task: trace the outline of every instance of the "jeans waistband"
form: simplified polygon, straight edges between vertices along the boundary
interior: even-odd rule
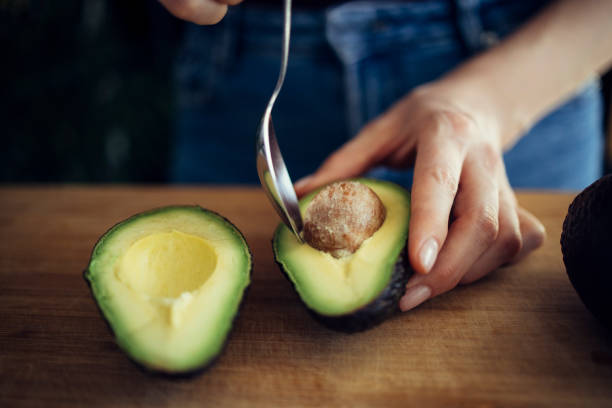
[[[294,10],[292,20],[291,59],[298,62],[300,57],[334,59],[339,57],[346,64],[351,64],[376,52],[384,52],[387,47],[400,47],[404,44],[425,48],[440,46],[451,43],[453,47],[463,47],[468,55],[493,45],[501,38],[514,30],[550,0],[434,0],[430,1],[351,1],[325,9]],[[190,25],[187,31],[181,58],[209,61],[214,66],[230,66],[240,52],[254,52],[279,56],[281,48],[283,17],[281,7],[272,7],[246,2],[230,9],[227,16],[217,26],[205,27]]]
[[[267,52],[278,54],[281,48],[283,21],[283,14],[281,9],[262,6],[245,5],[239,9],[234,17],[238,21],[242,44],[247,50],[251,47],[256,47],[258,53]],[[291,33],[291,49],[292,57],[298,57],[302,54],[331,53],[330,48],[325,37],[325,15],[321,10],[315,9],[292,10]]]

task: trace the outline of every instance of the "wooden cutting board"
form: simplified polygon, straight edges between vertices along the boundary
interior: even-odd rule
[[[519,201],[543,221],[549,233],[545,246],[519,264],[501,269],[481,282],[454,290],[367,332],[350,335],[330,331],[312,320],[273,261],[270,241],[277,219],[261,190],[249,188],[90,187],[18,187],[0,187],[0,406],[140,407],[309,406],[315,407],[394,406],[612,406],[612,333],[605,331],[584,308],[567,279],[561,256],[559,241],[562,222],[572,196],[563,194],[520,193]],[[95,241],[111,225],[137,212],[167,204],[199,204],[224,214],[244,232],[255,258],[251,287],[224,354],[209,371],[188,380],[171,380],[147,375],[130,362],[115,344],[90,295],[82,275]]]

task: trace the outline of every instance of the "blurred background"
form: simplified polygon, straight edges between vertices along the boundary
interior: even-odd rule
[[[121,1],[87,0],[40,1],[32,0],[0,0],[0,40],[2,45],[0,119],[3,145],[0,155],[0,179],[4,182],[163,182],[167,180],[173,106],[171,80],[173,52],[183,24],[171,17],[156,1],[138,0]]]
[[[28,0],[0,0],[0,41],[2,53],[0,68],[0,115],[2,148],[0,152],[0,182],[102,182],[163,183],[169,180],[174,104],[172,83],[173,61],[183,30],[183,23],[172,17],[154,0],[109,1],[105,0],[64,0],[60,2]],[[606,131],[608,136],[606,170],[610,171],[612,160],[610,117],[611,74],[606,74],[602,91],[606,98]]]

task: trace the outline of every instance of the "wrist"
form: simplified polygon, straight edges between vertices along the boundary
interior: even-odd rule
[[[448,94],[461,110],[470,113],[485,132],[493,136],[498,140],[500,147],[504,150],[511,148],[518,140],[535,123],[535,116],[529,108],[528,101],[521,100],[520,88],[507,87],[504,81],[496,77],[496,71],[494,67],[487,69],[482,67],[465,65],[450,73],[438,81],[435,85],[446,89]]]
[[[456,71],[449,74],[437,81],[423,85],[414,90],[417,95],[442,102],[437,109],[447,110],[460,113],[467,116],[481,130],[481,134],[487,138],[501,151],[506,150],[512,146],[524,131],[528,129],[530,122],[520,111],[513,108],[510,103],[497,92],[480,76],[465,75]]]

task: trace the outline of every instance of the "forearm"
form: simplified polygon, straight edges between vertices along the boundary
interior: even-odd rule
[[[531,126],[540,118],[569,96],[591,77],[605,70],[612,61],[612,1],[584,0],[562,0],[552,5],[499,45],[473,59],[449,74],[439,82],[443,85],[450,85],[466,100],[481,111],[496,118],[495,125],[503,147],[509,147]]]

